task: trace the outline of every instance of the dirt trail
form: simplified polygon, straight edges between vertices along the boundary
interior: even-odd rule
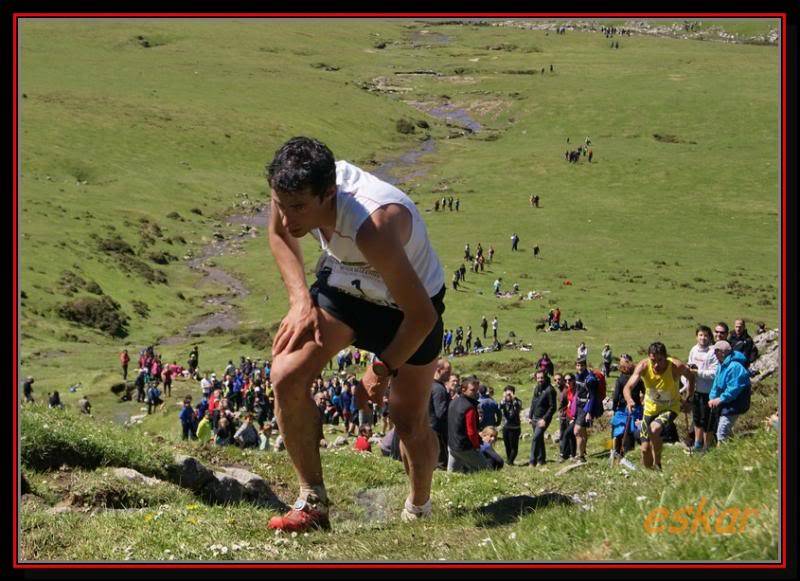
[[[234,215],[227,218],[228,223],[242,226],[241,233],[228,239],[216,239],[201,249],[199,255],[186,263],[193,270],[205,274],[197,286],[216,292],[204,300],[205,304],[215,309],[213,313],[203,315],[187,326],[186,330],[181,334],[160,339],[157,343],[161,345],[172,345],[190,342],[193,334],[202,335],[215,328],[220,328],[226,331],[237,329],[240,323],[237,307],[232,303],[251,294],[243,282],[228,272],[210,263],[214,258],[233,253],[240,249],[243,241],[264,231],[267,227],[269,216],[269,204],[264,204],[255,213]],[[422,157],[435,152],[436,144],[435,139],[428,139],[412,150],[384,162],[369,171],[381,179],[396,186],[410,179],[423,177],[428,170],[420,161]],[[447,105],[426,110],[431,115],[449,122],[454,120],[474,133],[480,132],[480,125],[469,117],[467,111]]]

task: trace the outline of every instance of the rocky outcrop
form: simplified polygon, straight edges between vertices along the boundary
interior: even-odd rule
[[[750,367],[750,371],[754,374],[751,381],[755,384],[776,373],[780,372],[781,355],[780,342],[780,334],[779,330],[775,329],[756,335],[753,339],[754,345],[758,348],[759,356]]]
[[[285,509],[285,504],[278,499],[261,476],[243,469],[226,467],[213,471],[207,468],[195,458],[183,455],[176,455],[174,464],[167,471],[172,482],[178,485],[192,490],[209,502],[219,504],[225,504],[244,501],[260,505],[274,506],[281,509]]]
[[[126,480],[133,483],[142,484],[149,486],[153,486],[163,482],[156,478],[148,477],[135,470],[128,468],[113,468],[110,473],[118,478]]]

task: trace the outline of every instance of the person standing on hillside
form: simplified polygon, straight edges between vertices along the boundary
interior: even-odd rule
[[[384,392],[390,387],[390,415],[400,439],[404,464],[411,486],[400,518],[408,522],[431,514],[430,485],[438,456],[438,439],[430,427],[427,412],[430,389],[442,341],[445,286],[444,271],[427,235],[427,228],[413,201],[398,189],[345,161],[335,161],[332,153],[322,142],[301,136],[287,141],[276,153],[267,171],[271,195],[270,246],[289,296],[289,310],[274,338],[272,376],[278,423],[301,486],[295,505],[285,515],[269,519],[269,528],[290,532],[329,527],[329,501],[323,478],[319,449],[321,427],[308,387],[335,353],[353,344],[377,355],[355,389],[361,410],[371,403],[382,404]],[[318,262],[317,281],[308,289],[299,239],[311,231],[325,251]]]
[[[442,358],[437,360],[431,391],[429,410],[429,417],[431,429],[436,433],[439,443],[439,451],[437,467],[446,470],[448,458],[447,445],[447,417],[450,399],[446,386],[453,368],[447,359]]]
[[[612,350],[609,345],[610,344],[605,344],[601,353],[602,363],[602,371],[604,376],[608,377],[610,375],[613,358],[613,354]]]
[[[615,414],[612,423],[612,434],[614,451],[622,455],[633,449],[638,433],[637,425],[641,425],[642,413],[642,400],[645,391],[644,384],[641,380],[632,388],[631,393],[635,405],[632,414],[627,411],[627,403],[624,396],[624,387],[627,383],[633,371],[635,366],[630,355],[623,353],[619,358],[619,368],[620,374],[616,382],[612,398],[612,408]],[[628,422],[627,435],[623,438],[625,431],[625,422]],[[615,435],[621,429],[623,434]]]
[[[573,405],[575,393],[575,380],[573,375],[569,373],[562,375],[556,372],[554,379],[556,386],[560,389],[559,398],[559,414],[560,426],[559,439],[560,455],[559,462],[564,462],[569,459],[576,457],[577,449],[576,441],[574,430],[575,405]]]
[[[452,401],[448,413],[448,449],[449,453],[448,472],[471,472],[490,469],[489,461],[480,453],[481,438],[479,434],[478,419],[478,403],[477,399],[480,383],[474,375],[463,380],[461,387],[461,394]]]
[[[545,371],[539,369],[536,373],[536,383],[530,408],[528,414],[528,419],[534,430],[529,461],[529,465],[534,467],[538,464],[546,465],[546,453],[544,435],[557,409],[557,399],[555,390],[552,386],[549,377]]]
[[[493,337],[494,341],[497,341],[498,325],[499,325],[497,317],[495,315],[492,322]]]
[[[734,426],[739,416],[749,410],[751,394],[751,381],[745,365],[747,360],[745,353],[733,350],[731,345],[725,341],[718,341],[714,346],[714,352],[719,364],[709,396],[708,406],[714,411],[712,423],[712,427],[716,432],[717,445],[730,438]]]
[[[758,356],[758,351],[754,344],[753,340],[748,333],[744,319],[737,319],[734,323],[734,329],[730,334],[727,339],[733,351],[742,352],[745,356],[744,366],[748,369]]]
[[[488,327],[488,322],[485,316],[482,316],[480,325],[482,329],[483,333],[483,337],[485,340],[486,336]]]
[[[577,360],[586,360],[588,357],[588,349],[584,342],[581,342],[578,347],[577,350]]]
[[[710,328],[704,325],[699,325],[696,331],[696,337],[697,343],[691,348],[687,360],[687,365],[693,370],[695,377],[695,390],[693,400],[694,452],[699,453],[707,451],[712,435],[709,431],[711,415],[711,410],[708,404],[710,391],[717,371],[718,361],[711,343],[712,333]],[[687,388],[689,382],[682,380]]]
[[[574,429],[579,463],[586,463],[586,448],[588,440],[588,434],[587,429],[592,425],[594,401],[597,396],[597,377],[587,368],[587,362],[585,358],[577,358],[576,363],[575,382],[576,386],[574,399],[575,409]]]
[[[678,388],[680,377],[685,377],[688,383],[687,392],[687,401],[693,399],[695,379],[693,372],[680,360],[668,356],[666,346],[660,342],[653,342],[648,349],[648,358],[640,361],[636,366],[623,391],[629,412],[633,413],[636,403],[632,395],[633,387],[642,379],[645,385],[644,414],[641,426],[642,458],[645,468],[661,470],[662,433],[667,426],[672,424],[683,406]]]
[[[34,403],[33,392],[34,377],[28,376],[23,383],[23,394],[26,402],[30,403]]]
[[[123,350],[120,354],[120,362],[122,369],[123,376],[123,380],[127,380],[128,366],[130,361],[130,357],[128,353],[127,349],[123,349]]]
[[[502,422],[502,414],[499,406],[493,397],[493,388],[489,387],[481,386],[482,390],[479,390],[478,406],[479,418],[479,429],[481,430],[488,426],[495,427]]]
[[[518,235],[516,233],[512,233],[511,239],[512,245],[511,251],[517,251],[518,249],[518,244],[520,239]]]
[[[500,408],[503,418],[502,434],[507,458],[509,465],[513,465],[518,452],[519,442],[521,434],[521,419],[522,401],[515,394],[515,386],[509,385],[505,387],[503,400],[500,404]]]

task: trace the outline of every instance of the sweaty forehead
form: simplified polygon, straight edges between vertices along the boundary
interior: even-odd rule
[[[283,205],[300,202],[306,202],[312,199],[314,195],[309,188],[304,188],[306,189],[290,192],[271,190],[271,194],[273,198],[278,204]]]

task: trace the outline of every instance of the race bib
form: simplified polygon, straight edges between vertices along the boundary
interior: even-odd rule
[[[395,302],[379,273],[366,264],[344,264],[329,254],[322,253],[316,269],[317,277],[321,283],[354,297],[383,306],[399,309],[399,305]]]

